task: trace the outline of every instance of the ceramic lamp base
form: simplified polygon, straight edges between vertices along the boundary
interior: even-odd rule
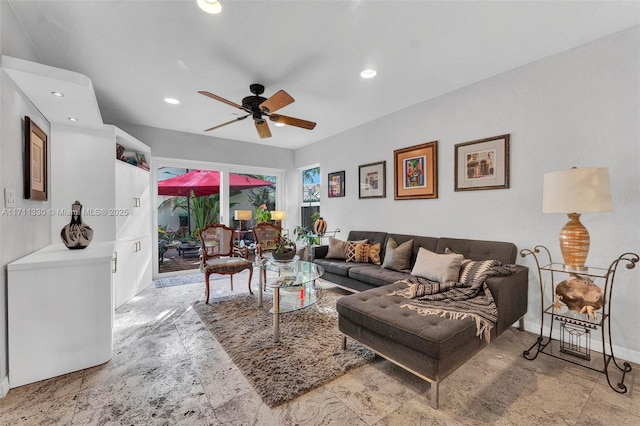
[[[565,270],[578,272],[586,269],[584,265],[589,251],[590,241],[589,233],[580,221],[580,214],[576,213],[568,213],[569,220],[562,230],[559,237],[561,252],[564,260]]]

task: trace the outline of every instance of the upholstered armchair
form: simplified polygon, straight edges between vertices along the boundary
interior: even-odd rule
[[[234,239],[235,233],[234,229],[221,224],[210,224],[200,229],[198,232],[201,244],[201,270],[205,275],[205,296],[207,305],[209,303],[210,289],[209,276],[214,273],[230,275],[231,289],[233,292],[233,275],[246,269],[249,269],[249,278],[248,285],[249,291],[252,295],[251,283],[253,271],[253,263],[248,259],[249,255],[248,249],[237,247],[234,243]]]

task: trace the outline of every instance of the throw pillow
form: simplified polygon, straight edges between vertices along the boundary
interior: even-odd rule
[[[477,278],[483,274],[489,269],[493,267],[501,265],[500,261],[495,260],[475,261],[468,259],[464,259],[461,264],[460,273],[458,281],[465,284],[465,286],[471,286]]]
[[[463,255],[453,254],[438,254],[420,247],[418,253],[415,264],[412,270],[411,275],[425,278],[429,280],[441,283],[457,282],[463,258]]]
[[[413,239],[406,241],[398,246],[397,242],[394,239],[390,237],[387,243],[386,247],[384,260],[382,266],[384,268],[399,271],[404,271],[410,269],[410,263],[413,246]]]
[[[380,243],[374,244],[369,244],[349,242],[348,247],[348,251],[346,259],[347,262],[372,263],[379,265],[381,261],[380,256],[380,251],[381,247]]]
[[[476,279],[486,272],[489,269],[493,267],[500,266],[501,262],[494,260],[474,261],[470,259],[464,258],[461,264],[460,273],[458,281],[468,287],[472,285]],[[445,254],[455,254],[452,250],[447,247],[445,250]]]
[[[325,258],[346,259],[349,241],[344,241],[331,237],[329,239],[328,252]],[[369,241],[365,239],[360,241],[355,241],[355,243],[366,243]]]

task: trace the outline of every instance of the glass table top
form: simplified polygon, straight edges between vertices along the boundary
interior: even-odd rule
[[[315,304],[322,294],[322,290],[316,287],[315,280],[321,277],[324,271],[322,267],[314,263],[295,259],[291,261],[278,261],[271,259],[266,259],[259,266],[268,272],[267,279],[267,287],[274,290],[274,307],[270,312],[275,313],[276,315],[301,309]]]
[[[300,286],[312,281],[320,277],[324,271],[322,267],[314,263],[295,259],[291,261],[277,261],[272,259],[268,259],[259,266],[263,269],[277,273],[277,276],[269,280],[268,286],[272,288],[280,288]]]

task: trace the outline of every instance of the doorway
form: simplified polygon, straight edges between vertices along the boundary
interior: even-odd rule
[[[250,229],[254,220],[234,220],[237,209],[252,214],[257,207],[255,203],[265,199],[272,200],[271,204],[275,207],[278,175],[272,173],[264,175],[241,173],[227,173],[223,171],[203,168],[189,168],[170,166],[158,166],[156,170],[157,186],[157,222],[158,274],[174,274],[198,271],[200,264],[200,243],[196,230],[208,224],[221,222],[233,227],[238,231],[238,243],[245,245],[252,245],[252,236]]]

